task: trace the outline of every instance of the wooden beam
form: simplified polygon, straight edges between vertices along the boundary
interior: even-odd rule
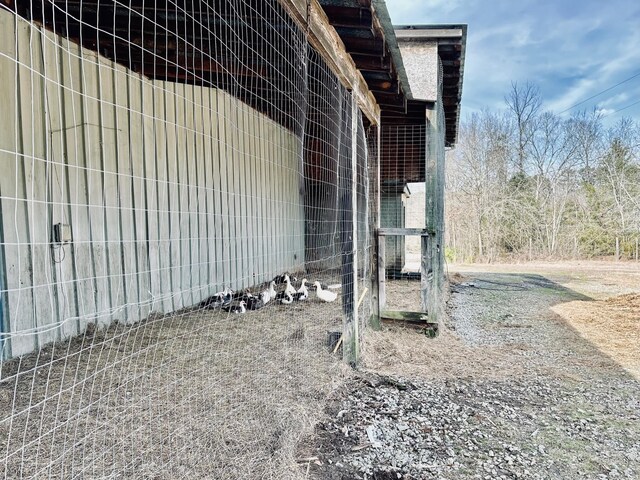
[[[420,330],[425,333],[428,337],[433,338],[437,336],[439,332],[439,324],[430,318],[429,315],[422,312],[415,312],[393,311],[386,310],[381,313],[382,322],[386,324],[398,325],[398,324]]]
[[[413,228],[396,228],[387,227],[383,228],[378,228],[378,235],[385,236],[423,236],[428,234],[425,229]]]
[[[438,322],[431,319],[427,313],[423,312],[398,311],[392,310],[383,310],[381,313],[381,317],[384,319],[406,321],[414,324],[427,325],[437,325]]]
[[[384,298],[384,285],[380,286],[380,278],[384,282],[385,271],[384,254],[385,254],[384,247],[385,238],[375,234],[373,237],[374,244],[371,268],[372,273],[371,278],[371,283],[372,295],[371,302],[372,314],[370,322],[371,327],[375,330],[381,330],[381,320],[380,316],[381,306],[381,294]],[[374,232],[378,230],[380,226],[380,185],[381,145],[381,128],[376,128],[376,140],[375,175],[370,187],[371,189],[370,194],[374,200],[373,212]],[[383,245],[381,254],[381,242]],[[382,270],[382,277],[379,276]]]
[[[349,7],[329,5],[323,5],[323,9],[329,18],[334,26],[361,26],[372,27],[372,12],[370,8],[356,7]]]
[[[308,32],[310,45],[321,55],[332,71],[346,88],[352,91],[360,109],[372,124],[380,125],[380,108],[373,94],[369,89],[364,78],[357,68],[353,60],[347,52],[344,44],[330,23],[326,14],[317,0],[311,0],[307,6],[307,0],[277,0],[302,29]]]
[[[381,72],[389,74],[392,70],[391,58],[387,56],[383,57],[373,57],[365,55],[360,55],[353,53],[351,56],[359,70],[365,70],[364,76],[367,80],[367,72]]]
[[[343,39],[347,52],[351,53],[381,57],[385,57],[385,44],[384,40],[377,38],[347,37]]]
[[[382,312],[386,306],[386,270],[385,266],[386,258],[386,240],[385,236],[377,234],[378,256],[377,267],[378,273],[378,312]]]

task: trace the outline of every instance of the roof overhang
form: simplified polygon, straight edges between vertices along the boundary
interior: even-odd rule
[[[457,25],[403,25],[395,26],[395,37],[400,49],[407,44],[437,44],[437,50],[442,66],[442,102],[444,110],[446,127],[445,142],[447,146],[452,146],[456,143],[459,123],[461,104],[467,29],[467,25],[461,24]]]
[[[381,110],[381,115],[405,115],[410,108],[411,93],[399,49],[395,39],[394,30],[388,11],[383,0],[318,0],[331,23],[335,29],[356,66],[361,73]]]

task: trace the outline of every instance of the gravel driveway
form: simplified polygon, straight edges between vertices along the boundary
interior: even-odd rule
[[[316,429],[316,438],[302,453],[301,466],[309,478],[338,479],[640,479],[640,383],[582,337],[550,309],[565,302],[586,301],[590,299],[536,274],[496,273],[468,273],[451,287],[448,327],[438,339],[430,340],[412,331],[393,329],[370,336],[363,368],[331,404],[324,421]]]

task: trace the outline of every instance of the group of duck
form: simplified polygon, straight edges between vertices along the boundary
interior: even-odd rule
[[[250,310],[257,310],[262,308],[268,303],[272,301],[287,305],[292,303],[309,299],[310,293],[306,278],[302,280],[299,286],[295,287],[289,274],[283,274],[275,277],[266,289],[254,295],[248,290],[237,292],[228,287],[201,302],[200,308],[219,309],[227,312],[240,314]],[[318,300],[325,302],[334,302],[337,298],[337,293],[330,290],[330,288],[339,288],[340,285],[324,287],[320,282],[316,281],[311,284]],[[293,281],[298,280],[293,276]]]

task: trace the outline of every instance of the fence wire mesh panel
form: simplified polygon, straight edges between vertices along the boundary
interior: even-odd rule
[[[425,228],[426,184],[429,180],[425,173],[427,162],[427,126],[426,122],[420,125],[386,125],[382,127],[381,144],[381,227],[394,228]],[[385,263],[388,275],[398,277],[407,272],[420,272],[420,236],[387,236],[386,241],[386,254]]]
[[[313,428],[327,396],[345,371],[341,353],[356,350],[370,313],[371,226],[375,224],[370,189],[378,139],[374,127],[366,126],[352,96],[308,43],[304,32],[275,0],[224,0],[179,3],[0,0],[0,168],[0,478],[299,478],[295,448]],[[341,334],[351,332],[353,342],[339,344]]]
[[[380,144],[381,154],[381,165],[380,224],[382,228],[396,229],[397,234],[381,236],[378,242],[384,242],[384,262],[386,276],[396,281],[386,283],[385,306],[387,310],[415,311],[419,308],[429,313],[434,321],[439,317],[442,304],[444,253],[443,237],[444,233],[444,138],[445,126],[442,102],[442,76],[440,76],[438,92],[439,100],[426,109],[424,121],[411,124],[383,125]],[[421,280],[419,284],[411,280]]]

